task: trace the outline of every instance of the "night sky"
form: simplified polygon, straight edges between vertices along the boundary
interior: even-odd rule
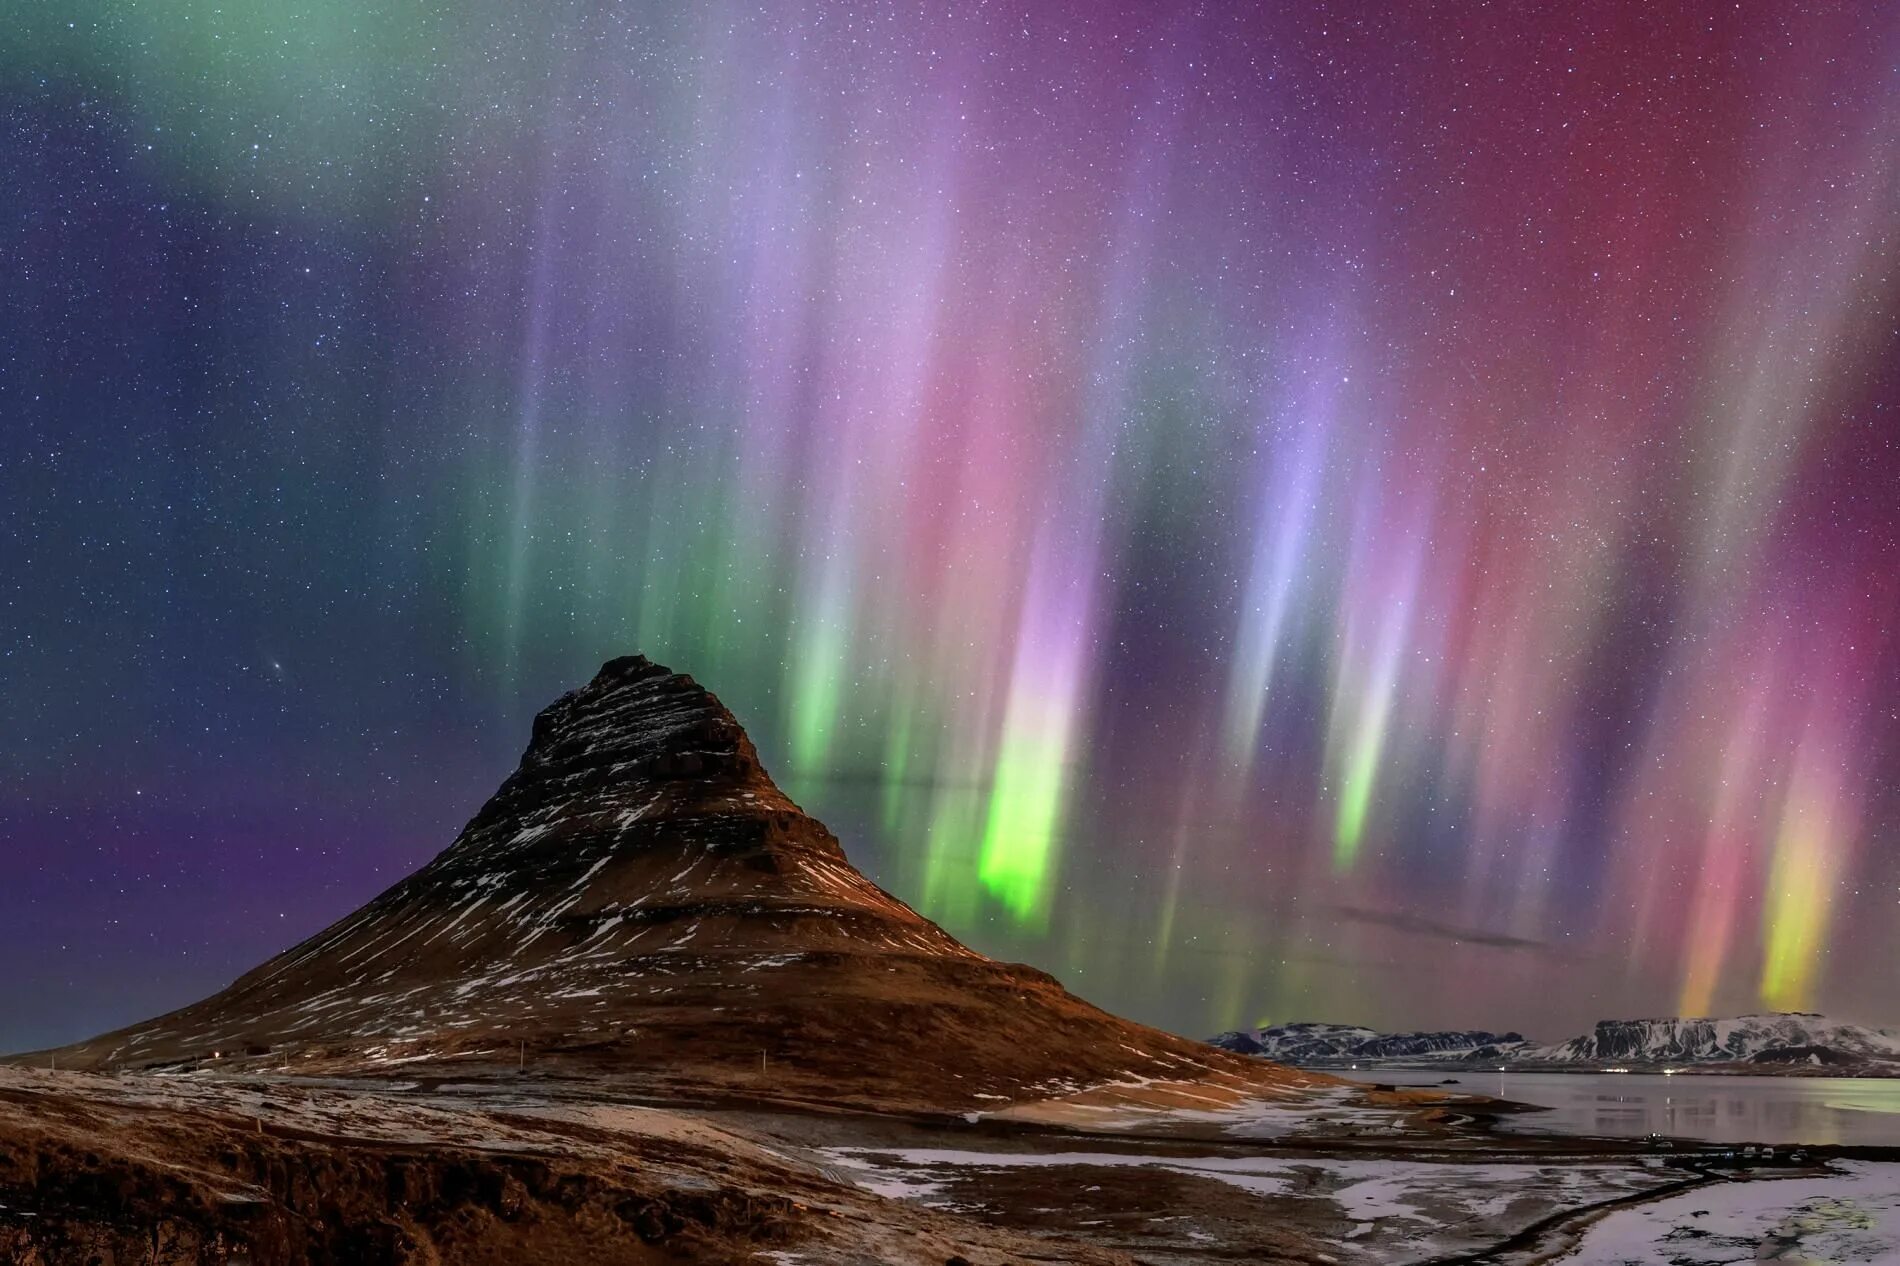
[[[360,904],[443,847],[518,758],[533,712],[614,655],[639,651],[697,676],[736,710],[786,791],[831,825],[866,872],[981,949],[1045,966],[1093,1001],[1195,1035],[1263,1019],[1514,1028],[1555,1041],[1602,1017],[1811,1008],[1878,1024],[1900,1019],[1900,6],[1760,0],[1734,4],[613,3],[71,2],[8,6],[0,65],[0,1050],[73,1039],[189,1001]]]

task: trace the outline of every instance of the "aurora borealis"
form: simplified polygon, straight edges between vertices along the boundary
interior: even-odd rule
[[[785,791],[830,824],[865,871],[978,948],[1045,966],[1094,1002],[1195,1035],[1261,1019],[1520,1028],[1555,1041],[1605,1016],[1805,1009],[1900,1023],[1900,71],[1900,9],[1869,4],[702,4],[232,5],[150,0],[25,7],[1,50],[0,477],[10,544],[0,564],[0,953],[0,1047],[63,1040],[184,1002],[354,907],[438,850],[513,764],[534,711],[613,655],[637,650],[697,676],[735,709]]]

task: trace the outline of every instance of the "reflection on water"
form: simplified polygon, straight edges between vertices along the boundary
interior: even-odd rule
[[[1552,1111],[1504,1119],[1504,1128],[1626,1137],[1656,1133],[1726,1143],[1900,1145],[1900,1080],[1694,1075],[1445,1072],[1386,1069],[1340,1073],[1356,1080],[1405,1085],[1434,1085],[1454,1076],[1460,1084],[1443,1088],[1540,1105]]]

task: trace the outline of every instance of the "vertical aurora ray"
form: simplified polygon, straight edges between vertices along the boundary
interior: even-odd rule
[[[845,623],[850,611],[845,567],[828,558],[821,568],[824,577],[795,634],[791,652],[786,717],[792,773],[794,780],[823,775],[832,759],[834,739],[844,705],[850,641]]]
[[[1834,876],[1831,869],[1825,821],[1816,821],[1821,808],[1798,800],[1791,803],[1774,843],[1774,860],[1769,877],[1769,897],[1765,923],[1767,942],[1764,952],[1759,993],[1763,1003],[1776,1010],[1797,1011],[1809,1008],[1817,956],[1824,942]]]
[[[1360,582],[1345,620],[1333,700],[1332,748],[1335,795],[1332,860],[1335,870],[1348,872],[1357,864],[1363,846],[1401,682],[1400,667],[1407,645],[1422,567],[1424,534],[1418,526],[1407,527],[1397,542],[1384,541],[1368,516],[1362,520],[1354,566]]]
[[[1369,686],[1351,736],[1341,778],[1341,788],[1334,829],[1334,863],[1337,869],[1350,870],[1357,859],[1364,838],[1366,823],[1390,714],[1391,695],[1396,682],[1382,670],[1377,681]]]
[[[1767,692],[1757,684],[1722,756],[1688,924],[1687,958],[1677,1013],[1686,1016],[1712,1015],[1736,922],[1736,908],[1743,895],[1747,832],[1768,775],[1762,763],[1768,705]]]
[[[1036,925],[1046,918],[1069,756],[1068,737],[1058,701],[1030,700],[1012,705],[999,755],[995,785],[984,830],[978,877],[989,893],[1002,903],[1019,924]]]
[[[1167,138],[1179,117],[1167,74],[1157,74],[1155,119],[1145,121],[1151,132],[1130,163],[1125,178],[1127,203],[1119,212],[1113,259],[1099,297],[1104,324],[1091,356],[1093,368],[1081,393],[1072,451],[1054,467],[1059,500],[1041,520],[1029,558],[1015,652],[977,874],[978,881],[1023,927],[1040,928],[1048,918],[1066,797],[1076,778],[1076,745],[1091,684],[1101,571],[1107,559],[1108,509],[1118,430],[1129,409],[1134,366],[1131,349],[1138,344],[1157,204],[1166,188]]]
[[[907,683],[898,689],[892,706],[882,767],[881,824],[886,832],[898,831],[903,826],[909,789],[908,779],[914,757],[916,695]]]
[[[1324,388],[1303,404],[1292,424],[1292,439],[1275,446],[1272,468],[1261,507],[1227,690],[1224,735],[1228,759],[1236,765],[1249,765],[1256,752],[1276,661],[1281,654],[1301,570],[1308,562],[1308,542],[1318,510],[1332,400]]]
[[[1767,880],[1763,950],[1759,994],[1764,1004],[1779,1010],[1809,1010],[1846,859],[1846,843],[1855,834],[1855,811],[1839,778],[1845,754],[1841,736],[1810,730],[1798,745],[1773,840],[1773,858]]]
[[[540,439],[547,388],[547,365],[552,317],[550,292],[557,249],[552,202],[544,197],[536,206],[526,262],[527,270],[525,327],[515,393],[517,413],[512,461],[512,494],[508,505],[506,550],[501,595],[500,635],[503,641],[505,672],[512,685],[523,638],[532,580],[531,542],[536,518],[536,475],[541,460]],[[545,161],[550,171],[558,161],[558,147],[553,147]]]
[[[1046,919],[1066,791],[1073,780],[1074,738],[1084,678],[1088,614],[1092,607],[1092,581],[1086,573],[1065,573],[1047,548],[1040,567],[1033,567],[1024,602],[1024,626],[1019,636],[1017,662],[1011,680],[988,811],[983,830],[978,879],[1020,924],[1037,925]]]

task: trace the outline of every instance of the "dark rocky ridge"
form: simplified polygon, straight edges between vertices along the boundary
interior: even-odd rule
[[[529,1062],[536,1071],[621,1074],[653,1086],[773,1097],[948,1107],[1041,1095],[1123,1075],[1185,1079],[1216,1073],[1253,1083],[1292,1075],[1115,1018],[1073,997],[1045,972],[980,956],[855,871],[832,834],[777,790],[737,720],[699,684],[639,656],[610,661],[587,686],[564,696],[539,715],[520,765],[442,855],[356,912],[257,968],[217,995],[162,1017],[55,1052],[61,1068],[149,1068],[193,1063],[278,1065],[297,1071],[419,1071],[451,1059],[456,1070]]]

